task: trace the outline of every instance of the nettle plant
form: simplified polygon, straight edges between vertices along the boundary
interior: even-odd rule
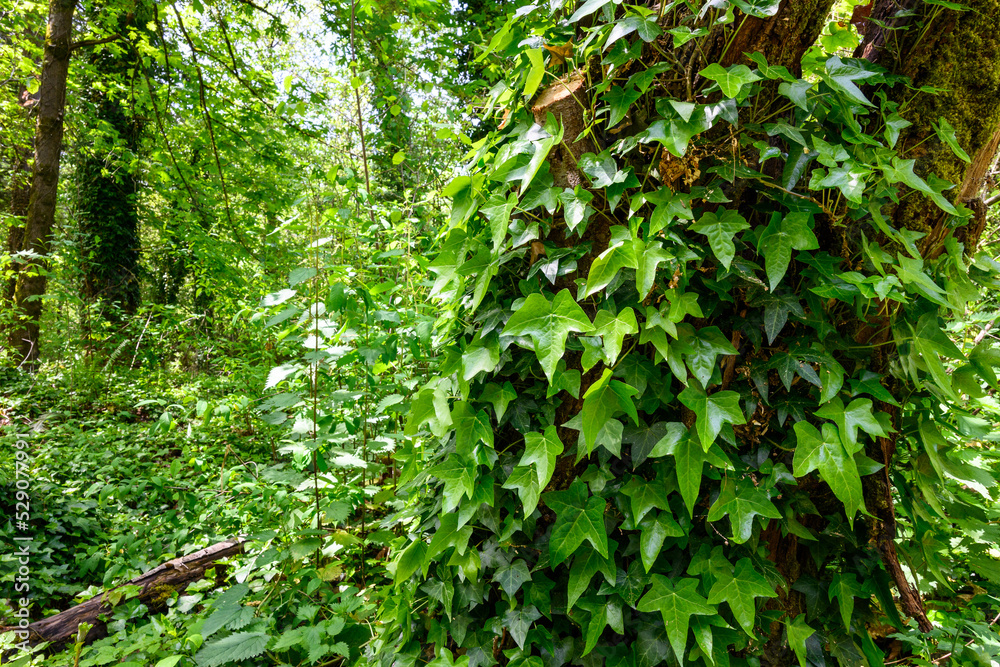
[[[394,519],[407,530],[391,563],[396,590],[382,608],[384,628],[371,654],[384,665],[515,665],[802,664],[882,664],[901,638],[948,635],[928,619],[919,590],[942,598],[971,583],[966,625],[950,628],[956,653],[981,651],[998,570],[986,536],[994,534],[992,450],[956,446],[991,430],[976,406],[986,387],[997,389],[998,352],[985,340],[960,348],[946,333],[947,320],[978,300],[980,286],[997,286],[997,264],[960,242],[970,210],[949,200],[950,182],[918,171],[896,144],[909,122],[896,90],[911,99],[932,94],[869,62],[826,53],[806,80],[757,51],[723,65],[740,26],[776,15],[778,2],[667,2],[654,9],[590,0],[575,10],[558,2],[524,6],[510,17],[482,55],[503,57],[504,78],[489,92],[500,128],[474,146],[467,171],[447,188],[455,203],[440,254],[432,264],[447,337],[440,372],[419,391],[406,426],[418,444],[399,453],[410,509]],[[922,242],[930,230],[899,226],[889,212],[915,199],[950,232],[935,252]],[[940,120],[930,140],[967,159],[948,120]]]

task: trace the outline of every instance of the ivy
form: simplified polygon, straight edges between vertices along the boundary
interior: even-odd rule
[[[958,540],[950,515],[989,531],[986,462],[961,453],[976,395],[997,384],[992,346],[972,352],[952,340],[948,322],[995,279],[995,265],[952,240],[931,253],[926,231],[902,225],[892,214],[902,202],[919,197],[948,231],[966,224],[968,212],[955,204],[949,186],[896,146],[912,122],[893,96],[903,79],[871,63],[821,51],[848,38],[832,32],[813,49],[801,78],[779,52],[723,56],[737,26],[784,12],[779,2],[666,3],[655,12],[599,0],[572,6],[527,6],[510,19],[484,55],[502,68],[509,86],[536,68],[537,36],[554,45],[577,39],[573,55],[548,62],[554,81],[531,100],[511,100],[501,123],[469,157],[468,172],[451,187],[456,213],[433,269],[448,280],[437,332],[462,358],[430,381],[413,402],[409,431],[420,437],[419,465],[399,492],[407,507],[393,519],[408,529],[395,548],[403,555],[457,513],[473,535],[465,557],[437,551],[422,562],[424,578],[453,585],[455,613],[441,614],[433,601],[417,615],[420,576],[397,580],[398,605],[382,614],[385,628],[372,653],[385,664],[412,665],[419,650],[449,664],[459,655],[473,667],[495,664],[750,665],[777,655],[801,664],[879,664],[885,644],[877,624],[902,625],[891,587],[905,591],[894,549],[935,563],[920,588],[983,580],[934,556],[917,536],[933,522],[938,540]],[[936,119],[932,131],[951,152],[961,135]],[[456,406],[463,411],[494,435],[465,435]],[[894,538],[881,526],[899,525]]]

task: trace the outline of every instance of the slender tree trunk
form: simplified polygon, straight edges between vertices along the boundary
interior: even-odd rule
[[[35,142],[35,161],[23,245],[43,258],[48,255],[56,210],[67,78],[71,52],[72,20],[75,8],[75,0],[50,0],[48,23],[42,68]],[[32,363],[38,358],[40,321],[47,278],[44,258],[37,269],[27,269],[19,273],[15,294],[15,302],[23,318],[12,333],[12,343],[25,361]]]

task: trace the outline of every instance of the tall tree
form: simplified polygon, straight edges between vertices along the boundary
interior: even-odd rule
[[[76,6],[75,0],[50,0],[46,35],[40,81],[31,188],[22,247],[38,256],[39,265],[19,271],[15,294],[15,304],[22,319],[12,330],[11,341],[24,361],[33,362],[38,358],[40,322],[47,279],[46,266],[55,218],[58,190],[67,78],[70,60],[73,17]]]
[[[83,276],[82,295],[88,304],[99,304],[102,316],[114,322],[123,314],[133,314],[139,305],[140,297],[139,263],[140,249],[138,198],[140,179],[139,145],[144,131],[144,112],[137,110],[135,97],[129,93],[136,88],[136,81],[129,78],[139,76],[140,58],[132,39],[139,40],[152,17],[148,3],[142,2],[114,16],[108,33],[132,36],[96,48],[89,58],[90,81],[87,86],[86,103],[91,109],[85,130],[90,140],[79,149],[81,154],[75,170],[74,208],[83,239]]]
[[[878,623],[904,629],[891,587],[919,632],[932,629],[913,576],[903,569],[896,549],[921,560],[941,586],[981,576],[941,561],[911,534],[961,522],[964,531],[985,529],[986,516],[956,479],[990,484],[988,475],[954,453],[953,443],[970,432],[967,398],[997,385],[989,344],[962,351],[946,336],[944,323],[997,278],[989,260],[975,257],[983,166],[992,161],[1000,119],[999,4],[978,0],[965,7],[937,2],[877,3],[863,61],[818,42],[833,1],[741,0],[628,7],[592,0],[573,7],[529,5],[511,17],[487,47],[512,69],[490,103],[506,102],[501,130],[480,143],[468,170],[447,188],[454,201],[450,230],[432,267],[456,337],[442,368],[415,400],[407,431],[437,443],[409,453],[404,490],[423,508],[395,558],[397,594],[383,609],[389,628],[376,652],[388,663],[407,664],[432,654],[442,663],[579,664],[802,664],[886,662]],[[970,562],[996,567],[984,547],[969,542]],[[418,597],[428,602],[417,623],[411,610]],[[893,36],[878,42],[876,25]]]

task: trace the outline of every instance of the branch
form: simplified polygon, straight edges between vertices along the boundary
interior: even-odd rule
[[[113,42],[124,38],[125,36],[116,34],[105,38],[84,40],[72,43],[69,50],[73,51],[79,48],[98,45]]]

